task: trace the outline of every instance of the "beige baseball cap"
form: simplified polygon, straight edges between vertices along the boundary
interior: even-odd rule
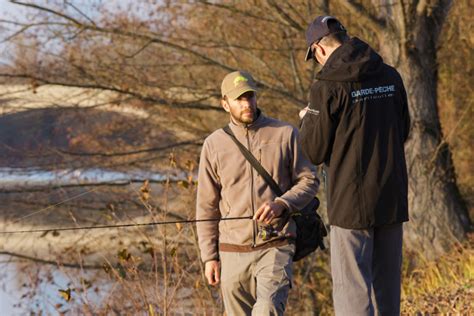
[[[222,97],[226,96],[231,99],[234,100],[246,92],[251,91],[257,92],[256,82],[248,72],[242,71],[236,71],[226,75],[222,82],[221,87],[221,91]]]

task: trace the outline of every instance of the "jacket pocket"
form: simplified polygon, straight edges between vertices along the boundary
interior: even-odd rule
[[[268,173],[274,177],[274,180],[278,182],[278,179],[275,178],[276,175],[280,175],[283,170],[287,169],[287,165],[289,164],[287,152],[282,148],[282,144],[278,143],[265,143],[260,146],[258,150],[258,159],[261,164]]]

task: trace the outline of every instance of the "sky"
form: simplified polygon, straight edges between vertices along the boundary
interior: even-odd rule
[[[4,22],[0,24],[0,63],[9,63],[10,61],[9,55],[12,53],[12,46],[4,41],[7,38],[15,32],[12,24],[5,24],[5,21],[31,21],[33,16],[37,11],[34,9],[12,3],[8,0],[0,0],[0,21]],[[77,15],[79,14],[74,8],[74,7],[78,9],[93,20],[97,20],[104,13],[97,10],[93,5],[100,5],[113,12],[115,11],[119,12],[121,11],[128,12],[128,6],[133,4],[133,11],[135,11],[136,15],[146,17],[147,11],[147,1],[143,0],[69,0],[68,12]],[[23,1],[42,5],[51,6],[48,2],[53,2],[62,3],[61,0],[52,1],[40,0],[23,0]],[[12,29],[8,30],[4,29],[6,25]]]
[[[19,16],[25,15],[25,10],[22,8],[11,3],[7,0],[0,0],[0,20],[10,20]],[[9,61],[8,56],[7,58],[8,51],[12,49],[8,43],[3,42],[5,37],[11,33],[6,31],[3,26],[0,25],[0,63],[8,63]]]

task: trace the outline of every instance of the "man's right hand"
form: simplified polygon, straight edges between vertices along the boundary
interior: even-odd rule
[[[207,261],[205,264],[205,275],[209,284],[213,286],[217,285],[220,281],[220,262],[216,260],[210,260],[212,261]]]

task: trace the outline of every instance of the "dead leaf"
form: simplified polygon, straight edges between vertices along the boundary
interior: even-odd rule
[[[141,195],[141,199],[145,201],[146,203],[150,198],[150,193],[151,191],[149,185],[149,180],[145,180],[145,181],[141,187],[140,190]]]
[[[174,168],[176,168],[177,164],[174,153],[170,153],[169,158],[170,166]]]
[[[109,264],[107,263],[103,263],[102,267],[104,271],[108,274],[111,270],[111,268]]]
[[[185,189],[188,189],[189,185],[190,184],[186,181],[181,180],[181,181],[178,182],[178,185]]]
[[[118,257],[120,260],[127,261],[131,258],[131,255],[126,248],[123,249],[118,252]]]
[[[71,297],[71,289],[69,288],[65,289],[67,290],[59,289],[58,291],[61,297],[62,297],[68,302],[70,301]]]

